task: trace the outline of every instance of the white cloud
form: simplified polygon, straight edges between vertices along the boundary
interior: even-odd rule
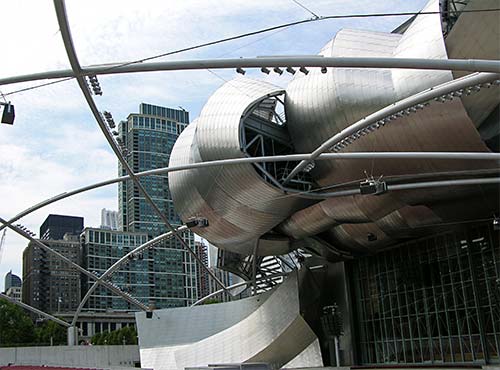
[[[0,217],[8,218],[34,203],[64,191],[115,176],[117,172],[117,164],[84,101],[75,80],[9,96],[16,107],[16,122],[14,126],[0,125]],[[67,0],[67,10],[75,45],[82,65],[133,60],[255,30],[311,17],[309,13],[290,0],[265,1],[227,0],[210,1],[202,0],[179,1]],[[117,121],[136,111],[141,101],[176,107],[180,105],[190,111],[192,119],[196,117],[210,94],[225,81],[235,76],[234,71],[187,71],[104,76],[99,78],[105,95],[96,99],[101,110],[110,110]],[[7,35],[2,40],[2,57],[0,61],[0,77],[69,68],[52,2],[48,0],[21,0],[2,3],[2,26]],[[387,18],[323,21],[298,26],[168,57],[172,59],[231,57],[286,54],[315,54],[342,26],[389,31],[404,20],[400,18]],[[80,195],[42,209],[23,219],[22,223],[35,232],[49,213],[84,215],[86,225],[98,225],[101,207],[117,209],[116,184],[105,189]],[[304,5],[319,15],[418,10],[424,5],[425,0],[374,2],[370,0],[351,1],[301,0]],[[0,289],[5,273],[12,268],[15,273],[21,274],[21,253],[27,242],[8,230],[3,260],[0,266]],[[290,76],[265,75],[249,70],[247,75],[285,86]],[[0,87],[4,93],[44,81]]]

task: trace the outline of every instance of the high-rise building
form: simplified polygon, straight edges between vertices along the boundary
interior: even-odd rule
[[[5,295],[11,298],[16,301],[19,301],[19,303],[22,299],[22,288],[20,287],[13,286],[6,290]]]
[[[114,230],[118,230],[118,211],[108,210],[104,208],[101,211],[101,228],[104,229]]]
[[[127,261],[111,276],[110,280],[124,291],[129,293],[135,298],[147,305],[157,308],[182,307],[192,304],[198,298],[195,263],[184,263],[185,251],[181,249],[174,249],[164,244],[144,251],[135,258]],[[132,232],[93,228],[85,228],[80,238],[83,248],[83,267],[89,271],[102,275],[106,270],[127,253],[151,239],[147,233]],[[135,306],[131,305],[121,297],[114,294],[105,287],[99,286],[90,297],[85,307],[85,311],[123,311],[136,310]],[[83,276],[82,281],[82,288],[84,295],[95,281]]]
[[[202,269],[200,265],[196,264],[197,283],[197,287],[198,297],[201,298],[209,294],[210,292],[209,287],[209,283],[210,277],[208,273],[205,269]],[[208,250],[208,246],[201,242],[195,241],[195,251],[198,256],[205,266],[209,266]]]
[[[235,282],[235,275],[227,271],[225,271],[216,267],[209,267],[210,271],[227,287],[233,285]],[[213,279],[208,279],[208,293],[213,293],[221,289],[215,282]],[[222,302],[230,301],[232,299],[228,295],[224,293],[219,294],[214,296],[214,300],[215,299]],[[238,282],[242,280],[238,279]]]
[[[56,240],[62,240],[66,233],[77,235],[83,230],[84,220],[82,217],[69,216],[63,215],[56,215],[50,214],[43,223],[40,228],[40,238],[45,240],[49,239]]]
[[[22,301],[43,311],[50,313],[74,311],[79,305],[81,298],[81,273],[57,257],[43,249],[33,242],[30,242],[23,252],[23,274]],[[82,254],[79,239],[76,235],[65,234],[63,240],[43,240],[44,244],[78,264],[81,264]]]
[[[189,115],[187,111],[174,109],[142,103],[139,107],[139,113],[131,113],[125,121],[121,121],[119,125],[119,137],[126,151],[126,160],[135,173],[168,166],[172,148],[179,135],[189,123]],[[176,239],[164,241],[163,246],[155,247],[150,256],[151,261],[145,268],[150,272],[154,271],[151,282],[156,290],[152,297],[165,297],[161,300],[156,300],[156,308],[187,305],[197,300],[196,267],[195,260]],[[152,238],[168,231],[165,225],[139,191],[132,181],[126,181],[119,184],[119,227],[126,232],[146,233]],[[139,180],[163,214],[167,216],[171,224],[180,226],[181,220],[174,210],[172,199],[169,190],[167,174],[144,177]],[[183,234],[183,238],[190,247],[194,249],[194,234],[188,231]],[[121,165],[119,165],[120,174],[126,174]]]
[[[5,294],[11,298],[17,301],[21,301],[22,282],[20,277],[19,277],[11,272],[13,271],[10,271],[6,274],[5,279],[5,284],[4,288],[5,290]]]
[[[101,275],[120,258],[135,248],[145,243],[149,238],[146,233],[134,233],[95,228],[85,228],[80,238],[83,248],[83,267],[90,271]],[[130,260],[111,276],[111,281],[130,294],[147,305],[154,303],[156,298],[161,299],[161,292],[155,292],[152,255],[151,251],[146,251],[136,259]],[[102,286],[98,286],[89,299],[84,309],[90,311],[125,310],[134,309],[129,303]],[[95,282],[83,276],[82,281],[82,288],[85,293]]]
[[[5,279],[4,290],[6,291],[11,287],[20,287],[22,286],[22,282],[20,277],[12,273],[12,270],[5,275]]]
[[[183,110],[179,110],[142,103],[139,107],[139,113],[133,113],[129,115],[126,121],[121,121],[119,125],[119,132],[128,153],[127,162],[135,172],[140,172],[168,166],[171,150],[179,135],[189,123],[189,113]],[[130,180],[119,184],[119,208],[121,225],[124,231],[146,232],[152,236],[156,236],[167,231],[164,224]],[[174,209],[168,185],[168,174],[160,174],[141,179],[141,183],[163,213],[168,216],[171,223],[180,224],[180,220]],[[123,169],[119,166],[120,174],[126,175]]]

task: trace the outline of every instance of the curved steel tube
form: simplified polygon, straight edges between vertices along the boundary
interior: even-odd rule
[[[94,283],[81,301],[75,313],[71,325],[75,326],[80,313],[87,301],[100,283],[106,278],[114,273],[119,267],[122,264],[128,260],[130,256],[140,252],[143,250],[151,247],[157,243],[165,239],[169,238],[174,234],[171,232],[167,232],[137,247],[122,257],[117,261],[102,274]],[[176,229],[176,232],[181,232],[187,230],[187,226],[183,225]]]
[[[126,294],[117,287],[112,284],[107,282],[102,279],[114,271],[131,254],[146,248],[164,238],[173,234],[172,232],[160,236],[138,247],[123,257],[107,270],[105,274],[99,278],[83,268],[39,241],[33,238],[27,233],[12,225],[0,217],[0,222],[7,226],[19,234],[61,259],[89,277],[96,280],[90,291],[87,293],[85,301],[86,301],[97,285],[99,283],[105,286],[109,289],[118,294],[131,303],[138,306],[144,310],[148,310],[149,308],[137,300]],[[403,190],[430,187],[457,186],[466,185],[476,185],[500,183],[500,178],[484,178],[482,179],[472,179],[452,180],[428,182],[388,185],[388,190]],[[329,193],[317,194],[323,198],[360,194],[359,188],[355,189],[345,190]],[[186,226],[182,226],[176,231],[180,232],[185,230]],[[79,307],[78,315],[83,306]],[[227,289],[221,289],[217,294]],[[200,303],[198,300],[194,305]],[[252,281],[248,281],[250,284]],[[203,297],[206,299],[209,297]]]
[[[52,79],[74,77],[89,75],[114,74],[159,71],[219,69],[277,67],[291,66],[296,67],[322,67],[345,68],[386,68],[409,69],[456,70],[475,72],[487,72],[500,73],[500,61],[493,60],[461,59],[439,59],[405,58],[361,57],[332,57],[310,56],[277,56],[273,57],[191,60],[185,60],[145,63],[118,63],[95,66],[80,67],[76,70],[67,69],[8,77],[0,79],[0,85],[10,84],[45,79]]]
[[[85,275],[92,279],[96,280],[98,277],[84,268],[72,261],[68,258],[56,251],[46,245],[39,240],[34,238],[29,234],[0,217],[0,222],[27,239],[41,248],[54,255]],[[149,308],[131,296],[127,295],[123,292],[116,286],[103,280],[102,284],[115,293],[119,295],[131,303],[137,306],[143,310],[147,310]]]
[[[388,191],[406,190],[422,188],[443,187],[454,186],[477,185],[500,184],[500,176],[495,178],[462,179],[456,180],[433,181],[423,182],[416,182],[401,184],[395,184],[393,185],[387,184]],[[344,196],[355,195],[360,194],[360,190],[358,186],[357,188],[327,193],[318,193],[316,199],[321,199]]]
[[[225,292],[221,289],[211,293],[195,302],[190,307],[196,306],[210,298],[216,295]],[[231,290],[240,287],[240,286],[249,285],[253,284],[253,280],[247,280],[240,282],[227,287],[228,290]],[[268,275],[267,274],[266,278],[272,278],[277,277],[284,276],[290,273],[291,272],[281,272],[283,273],[279,273]]]
[[[27,310],[45,317],[61,325],[66,327],[70,327],[71,325],[65,321],[58,318],[42,311],[36,308],[26,304],[20,301],[17,301],[6,295],[2,293],[0,293],[0,298],[6,299],[6,300]]]
[[[167,218],[154,202],[132,170],[128,163],[123,156],[120,150],[114,140],[95,104],[86,81],[82,74],[82,72],[73,43],[66,12],[64,0],[54,0],[54,4],[63,42],[73,71],[77,81],[91,111],[106,139],[123,167],[147,202],[164,223],[178,241],[185,249],[200,265],[220,287],[225,288],[224,284],[205,266],[200,258],[179,235],[176,234],[175,229],[171,224]]]
[[[480,73],[469,75],[431,88],[389,105],[349,126],[321,144],[318,148],[314,150],[308,160],[302,160],[289,174],[282,183],[285,184],[301,171],[313,160],[339,142],[360,130],[366,128],[380,120],[397,113],[403,110],[437,97],[462,89],[475,85],[492,81],[500,78],[500,74],[490,73]]]
[[[462,153],[456,152],[360,152],[356,153],[322,153],[315,160],[329,160],[334,159],[339,160],[362,159],[436,159],[479,160],[493,160],[500,161],[500,153],[492,153],[480,152],[476,153],[466,152]],[[292,161],[306,160],[310,158],[310,154],[293,154],[289,155],[271,156],[217,160],[183,165],[172,167],[167,167],[136,173],[135,177],[142,177],[152,175],[215,166],[234,165],[245,163]],[[10,219],[8,223],[12,223],[33,212],[46,206],[74,195],[91,190],[130,179],[130,176],[127,175],[89,185],[56,195],[22,211]],[[0,231],[7,227],[4,225],[0,225]]]

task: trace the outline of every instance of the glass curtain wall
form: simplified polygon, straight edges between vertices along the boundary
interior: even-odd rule
[[[499,233],[490,223],[468,227],[461,230],[409,242],[387,252],[357,260],[353,264],[354,294],[357,316],[356,324],[359,337],[359,361],[364,364],[395,363],[500,363],[500,256]]]

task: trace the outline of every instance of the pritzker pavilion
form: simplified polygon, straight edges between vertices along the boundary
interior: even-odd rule
[[[142,367],[158,369],[181,369],[219,364],[264,363],[273,368],[397,364],[500,364],[500,174],[500,37],[498,13],[485,10],[499,7],[496,0],[429,1],[422,11],[390,33],[342,29],[314,56],[293,56],[115,65],[103,67],[81,67],[74,49],[62,0],[54,3],[72,70],[49,72],[0,80],[1,84],[45,78],[76,77],[91,110],[128,175],[73,191],[39,204],[35,209],[74,194],[131,178],[142,193],[139,177],[166,172],[176,211],[186,225],[176,228],[170,226],[170,231],[136,249],[136,253],[166,238],[178,237],[189,228],[219,248],[218,266],[243,278],[243,282],[227,288],[211,274],[225,295],[247,288],[249,298],[202,306],[206,296],[190,307],[152,310],[107,280],[127,256],[99,277],[81,268],[97,284],[103,284],[141,309],[136,315]],[[84,78],[90,75],[199,68],[234,68],[243,75],[227,82],[209,97],[198,118],[187,126],[174,146],[168,168],[133,174],[97,109]],[[259,68],[264,73],[294,73],[292,81],[284,88],[243,76],[248,68]],[[31,240],[35,240],[12,224],[34,209],[29,209],[4,224]],[[75,320],[68,330],[71,341],[76,337]]]

